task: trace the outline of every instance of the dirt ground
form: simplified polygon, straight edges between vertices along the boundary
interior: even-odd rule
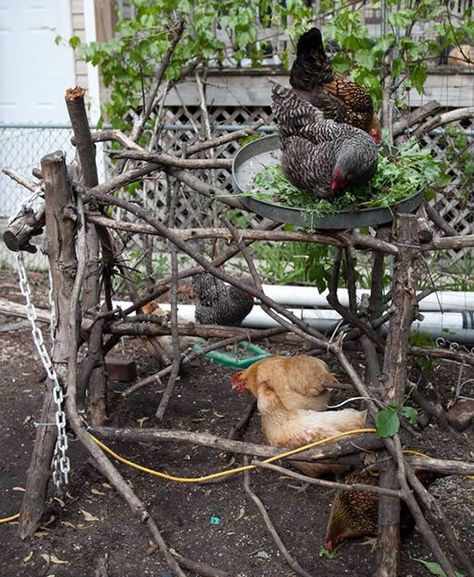
[[[90,464],[78,442],[70,437],[71,481],[67,492],[58,496],[51,490],[44,524],[34,537],[25,541],[19,540],[16,523],[0,524],[0,564],[2,576],[35,577],[143,576],[170,577],[169,572],[160,554],[154,550],[144,526],[134,518],[124,502]],[[118,464],[119,469],[153,515],[169,546],[186,556],[224,570],[232,577],[288,577],[297,575],[287,564],[272,540],[255,505],[243,490],[243,476],[235,476],[224,483],[202,485],[171,483]],[[0,421],[2,425],[2,443],[0,457],[0,518],[19,511],[44,389],[44,373],[35,351],[28,325],[19,319],[0,317]],[[296,491],[294,481],[269,471],[251,472],[251,487],[262,500],[279,534],[289,551],[311,575],[366,577],[372,573],[376,562],[376,551],[366,539],[346,543],[334,559],[320,558],[333,492],[313,486],[302,492]],[[250,401],[248,395],[238,395],[230,387],[230,377],[235,370],[201,360],[188,368],[178,383],[161,427],[206,432],[226,436]],[[121,443],[112,445],[115,450],[130,459],[146,466],[185,477],[207,474],[241,462],[240,455],[234,458],[218,451],[186,444],[164,442],[156,446]],[[440,501],[466,551],[470,551],[474,521],[474,482],[460,477],[438,479],[430,488]],[[157,427],[154,416],[163,387],[150,386],[125,399],[119,395],[127,384],[111,382],[109,388],[110,425]],[[473,428],[463,433],[441,429],[432,421],[417,438],[409,439],[409,445],[436,457],[473,459]],[[432,560],[432,556],[415,529],[403,537],[400,576],[427,577],[430,572],[414,559]],[[157,370],[157,362],[150,357],[140,339],[125,339],[114,353],[137,362],[139,377]],[[459,373],[451,365],[441,365],[434,372],[433,383],[446,402],[452,397]],[[2,297],[22,302],[15,275],[6,271],[0,271],[0,291]],[[46,304],[43,275],[32,273],[33,294],[36,304]],[[257,414],[244,436],[248,442],[263,442]],[[106,574],[98,571],[103,559],[107,568]],[[293,352],[282,347],[278,351],[283,354]],[[338,366],[331,362],[331,368],[340,374]]]

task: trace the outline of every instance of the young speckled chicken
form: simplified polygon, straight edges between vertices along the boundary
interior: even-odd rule
[[[320,29],[314,27],[300,36],[297,45],[297,54],[290,73],[290,83],[299,96],[321,110],[326,118],[351,125],[366,131],[373,139],[377,145],[381,139],[381,133],[379,119],[375,115],[371,95],[366,89],[358,85],[342,74],[334,72],[331,61],[324,50]]]
[[[254,300],[251,295],[232,285],[228,285],[218,278],[208,273],[204,273],[193,276],[192,280],[192,286],[193,292],[197,299],[195,311],[195,317],[198,322],[202,324],[232,326],[239,325],[245,317],[249,314],[253,307]]]
[[[376,535],[378,525],[378,494],[359,491],[349,491],[342,489],[337,491],[333,502],[327,528],[325,547],[328,551],[332,551],[343,540],[356,538],[365,535]],[[351,485],[357,483],[374,486],[378,486],[379,477],[368,472],[356,471],[345,476],[342,480],[345,484]]]
[[[325,547],[330,551],[341,542],[348,539],[353,539],[366,535],[376,535],[378,530],[378,512],[379,494],[360,491],[348,491],[340,488],[336,493],[332,506],[327,528]],[[354,471],[343,477],[342,482],[349,485],[357,483],[374,486],[379,486],[379,476],[366,471]],[[414,522],[407,506],[402,502],[401,508],[400,525],[401,532],[406,532],[413,528]],[[421,471],[416,474],[424,485],[428,486],[436,477],[430,472]]]
[[[329,370],[325,362],[317,358],[304,355],[296,355],[291,357],[275,356],[264,359],[251,365],[246,369],[237,373],[232,376],[232,387],[241,393],[247,390],[257,398],[259,385],[264,382],[270,385],[286,409],[311,409],[317,411],[325,410],[329,401],[330,393],[326,386],[338,382],[336,378]]]
[[[282,166],[284,175],[296,187],[310,191],[316,198],[330,198],[342,192],[348,185],[368,183],[377,170],[377,147],[367,133],[353,126],[325,119],[322,112],[298,96],[294,91],[274,82],[272,93],[272,107],[279,129],[282,152]]]
[[[367,411],[359,411],[352,409],[346,409],[338,411],[326,411],[320,412],[307,409],[286,409],[282,402],[270,384],[263,382],[258,385],[257,398],[257,406],[261,416],[262,429],[267,443],[276,447],[297,448],[313,442],[325,439],[335,435],[364,427]],[[330,473],[340,473],[348,468],[344,465],[330,462],[318,463],[301,462],[293,461],[294,466],[309,476],[317,477]]]

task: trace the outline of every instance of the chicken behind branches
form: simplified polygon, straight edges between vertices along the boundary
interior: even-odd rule
[[[274,82],[272,92],[272,107],[279,129],[282,152],[282,168],[287,179],[298,188],[306,189],[318,198],[329,198],[341,192],[350,184],[366,184],[375,174],[377,167],[377,148],[372,140],[364,131],[344,123],[339,124],[332,120],[326,120],[321,111],[299,97],[294,91]]]
[[[334,72],[331,62],[324,49],[320,30],[314,27],[300,36],[297,45],[297,54],[290,73],[290,84],[300,96],[322,111],[325,118],[332,119],[337,122],[346,123],[361,129],[368,133],[377,145],[381,139],[381,133],[379,119],[374,114],[373,102],[369,92],[364,88],[358,85],[342,74]]]
[[[232,326],[239,325],[245,317],[249,314],[253,307],[254,301],[253,297],[239,288],[226,284],[220,279],[208,273],[202,273],[192,277],[192,286],[193,292],[198,300],[195,310],[195,317],[198,322],[202,324]]]
[[[328,551],[332,551],[342,540],[355,538],[365,535],[377,535],[378,521],[378,494],[360,491],[354,492],[342,489],[337,491],[333,501],[327,529],[325,546]],[[357,483],[375,486],[379,485],[379,477],[368,472],[356,471],[347,475],[342,479],[343,483],[350,485]]]
[[[325,410],[329,401],[330,393],[326,386],[338,382],[336,378],[329,370],[325,362],[319,359],[305,355],[297,355],[293,357],[275,356],[264,359],[253,364],[248,368],[233,375],[232,379],[232,385],[234,389],[241,393],[247,390],[257,398],[260,384],[265,383],[269,384],[286,409],[311,409],[315,411]]]
[[[257,394],[257,404],[261,417],[262,429],[268,444],[277,447],[295,448],[339,434],[364,427],[367,411],[359,411],[352,409],[346,409],[338,411],[326,411],[320,412],[307,409],[286,409],[282,402],[270,384],[264,382],[259,384]],[[294,466],[309,476],[316,477],[330,473],[339,473],[347,469],[346,465],[333,462],[299,462],[293,461]]]
[[[353,539],[366,535],[376,535],[378,531],[378,512],[379,494],[362,491],[349,491],[341,489],[336,492],[333,502],[327,528],[325,547],[330,551],[341,542],[347,539]],[[379,476],[366,471],[354,471],[343,477],[342,482],[349,485],[357,483],[375,486],[379,486]],[[413,528],[414,521],[406,505],[403,501],[401,505],[400,526],[401,531],[407,531]],[[420,471],[417,475],[420,480],[427,487],[436,477],[430,472]]]

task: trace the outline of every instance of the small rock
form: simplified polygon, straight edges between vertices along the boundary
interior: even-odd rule
[[[447,417],[449,422],[456,430],[461,431],[465,430],[469,426],[471,422],[474,417],[474,400],[459,400],[447,413]]]
[[[257,558],[264,559],[269,559],[270,557],[270,556],[266,551],[262,550],[263,551],[259,551],[256,555]]]

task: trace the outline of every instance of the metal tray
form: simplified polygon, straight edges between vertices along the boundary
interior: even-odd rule
[[[377,225],[392,222],[395,213],[410,213],[417,209],[424,199],[423,190],[395,205],[385,208],[362,209],[357,211],[346,211],[317,217],[312,211],[288,207],[279,204],[262,201],[246,196],[240,196],[241,202],[250,210],[259,215],[276,221],[314,229],[343,229]],[[280,163],[281,153],[278,134],[273,134],[253,141],[242,147],[233,158],[232,171],[232,177],[235,192],[242,194],[251,190],[254,177],[265,166]]]

